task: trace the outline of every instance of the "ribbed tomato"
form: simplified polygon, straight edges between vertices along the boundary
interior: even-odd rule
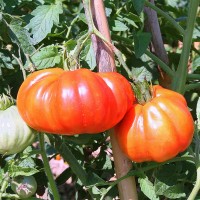
[[[94,73],[87,69],[80,69],[73,71],[65,71],[59,68],[55,68],[51,69],[47,69],[35,72],[28,77],[21,86],[18,93],[17,102],[19,113],[29,126],[37,130],[50,133],[67,134],[69,135],[85,133],[98,133],[109,129],[117,124],[122,119],[132,103],[134,98],[131,87],[126,79],[122,76],[114,72],[108,73],[109,75]],[[122,80],[120,85],[117,81]],[[103,78],[107,76],[110,78]]]
[[[124,153],[132,160],[136,162],[151,161],[161,162],[165,161],[174,157],[179,153],[185,150],[190,144],[192,140],[194,129],[194,124],[193,119],[188,109],[187,104],[183,96],[173,91],[165,89],[160,86],[153,86],[153,97],[151,101],[146,103],[145,105],[135,104],[132,107],[127,113],[123,119],[115,128],[116,135],[119,145]]]

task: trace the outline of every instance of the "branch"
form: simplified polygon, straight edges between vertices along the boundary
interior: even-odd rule
[[[147,16],[147,19],[145,25],[146,30],[150,32],[151,32],[152,36],[153,51],[155,52],[156,56],[166,64],[170,63],[169,62],[168,58],[164,45],[162,37],[160,28],[156,11],[151,8],[145,6],[144,11]],[[169,78],[167,74],[160,69],[160,66],[159,68],[161,77],[160,84],[164,86],[165,87],[169,88],[171,83],[171,78]],[[151,2],[152,5],[154,5],[154,0],[149,0],[148,6]]]
[[[96,0],[91,1],[91,5],[89,0],[83,0],[84,9],[85,9],[86,18],[88,22],[89,31],[93,31],[94,29],[93,24],[101,32],[110,42],[111,40],[108,25],[105,13],[104,6],[101,0]],[[94,51],[96,55],[96,59],[98,70],[99,71],[101,72],[114,71],[116,70],[115,67],[114,55],[112,49],[94,34],[92,36],[92,40]],[[90,8],[88,7],[91,6]]]
[[[184,34],[184,30],[172,17],[165,12],[160,9],[157,7],[152,3],[147,0],[145,2],[145,4],[146,6],[154,10],[159,14],[165,18],[166,19],[167,19],[170,24],[174,26],[174,28],[178,30],[180,34],[184,35],[182,34]]]
[[[98,71],[102,72],[115,71],[116,69],[115,67],[114,54],[113,50],[116,50],[111,42],[110,34],[104,7],[103,0],[92,0],[90,5],[90,0],[83,0],[83,3],[88,24],[89,30],[93,33],[92,38],[95,54],[96,52],[96,58],[98,69]],[[132,167],[131,161],[127,158],[125,156],[121,151],[116,140],[114,131],[110,129],[110,134],[113,153],[115,166],[115,170],[118,178],[122,177],[129,172]],[[125,179],[118,184],[120,199],[123,200],[131,199],[138,200],[136,186],[134,176]]]

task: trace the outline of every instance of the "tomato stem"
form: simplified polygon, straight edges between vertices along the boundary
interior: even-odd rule
[[[151,101],[152,97],[152,88],[146,80],[142,81],[144,82],[140,82],[138,81],[137,83],[133,83],[132,85],[134,92],[134,93],[139,104],[143,105],[148,102]]]
[[[186,29],[183,36],[183,47],[179,63],[177,70],[172,83],[172,89],[178,92],[183,94],[185,91],[185,85],[188,72],[188,60],[189,58],[192,41],[192,37],[196,19],[199,4],[199,0],[191,0],[190,3],[188,14],[187,24]]]
[[[39,133],[39,140],[41,151],[41,153],[45,169],[45,172],[49,181],[50,185],[54,198],[54,199],[58,200],[60,199],[60,195],[59,195],[57,187],[53,177],[49,163],[49,161],[47,157],[45,148],[44,135],[43,133]]]
[[[13,53],[12,56],[16,61],[17,61],[19,65],[23,75],[23,78],[25,81],[26,77],[26,73],[22,62],[21,58],[16,57]]]

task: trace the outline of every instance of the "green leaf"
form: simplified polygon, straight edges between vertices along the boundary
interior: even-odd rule
[[[54,46],[49,46],[42,48],[39,52],[35,53],[31,58],[34,64],[37,68],[38,69],[43,69],[51,67],[53,67],[61,62],[61,57],[58,52],[58,49]],[[27,65],[30,63],[27,63],[26,66],[27,68]]]
[[[196,39],[200,38],[200,28],[198,27],[197,29],[195,26],[193,33],[193,39]]]
[[[98,139],[102,138],[102,135],[100,134],[76,134],[78,135],[70,136],[65,136],[64,141],[68,142],[70,144],[74,143],[73,144],[83,145],[92,144],[92,143],[97,142]]]
[[[75,48],[77,44],[77,42],[75,40],[71,39],[69,40],[64,44],[68,52],[73,51]]]
[[[144,6],[144,4],[145,0],[133,0],[133,4],[134,8],[139,15],[143,10]]]
[[[139,28],[138,27],[134,21],[129,18],[126,18],[125,16],[124,20],[129,24],[135,27],[135,28]]]
[[[33,168],[35,167],[35,163],[33,159],[30,157],[29,157],[25,159],[19,164],[20,167]]]
[[[9,54],[8,51],[4,50],[0,50],[0,68],[4,68],[13,69],[15,68],[13,67],[11,59]]]
[[[0,10],[3,10],[5,6],[5,4],[3,0],[0,0]]]
[[[164,196],[170,199],[180,199],[182,197],[186,197],[186,195],[184,191],[184,188],[182,184],[179,184],[175,185],[171,187],[170,187],[166,190],[165,191],[163,194]]]
[[[87,24],[87,22],[86,17],[84,13],[80,13],[79,15],[79,19],[86,24]]]
[[[35,174],[39,172],[38,170],[34,168],[24,167],[13,165],[9,166],[9,167],[8,171],[11,177],[22,176],[30,176]]]
[[[112,169],[112,162],[109,156],[107,154],[106,157],[104,164],[102,168],[104,170],[108,169]]]
[[[0,28],[1,26],[0,31],[0,41],[4,41],[4,43],[10,44],[11,42],[11,40],[9,34],[10,29],[9,28],[7,24],[0,21]]]
[[[158,200],[160,199],[156,196],[155,189],[154,185],[148,180],[148,177],[144,177],[146,178],[140,178],[138,179],[141,189],[142,192],[150,199]]]
[[[124,31],[128,30],[128,28],[125,24],[118,20],[114,20],[114,25],[113,23],[112,30],[115,31]]]
[[[123,15],[123,20],[124,20],[129,24],[137,28],[138,28],[138,25],[135,23],[137,22],[141,23],[141,19],[139,18],[140,17],[132,13],[128,13],[128,14]]]
[[[31,33],[33,36],[34,44],[36,44],[43,40],[47,35],[49,33],[50,33],[52,28],[54,24],[57,25],[59,24],[59,13],[60,15],[63,11],[62,5],[60,4],[55,4],[57,5],[51,4],[53,5],[43,5],[39,6],[31,13],[34,17],[30,20],[30,22],[27,26],[30,30],[31,28]]]
[[[150,33],[142,32],[138,32],[138,33],[134,35],[134,48],[136,57],[138,58],[142,56],[146,50],[151,40],[151,35]]]
[[[200,131],[200,96],[197,103],[196,112],[197,118],[197,122],[198,126],[197,126]]]
[[[143,82],[144,80],[149,81],[153,80],[152,79],[152,75],[151,72],[150,72],[143,66],[141,67],[136,68],[132,67],[132,75],[133,73],[134,77],[137,77],[138,81]]]
[[[98,184],[105,184],[106,182],[96,174],[93,172],[89,172],[87,178],[87,186],[94,186]]]
[[[1,182],[3,179],[4,173],[4,169],[0,168],[0,184],[1,186]]]
[[[193,72],[199,68],[200,68],[200,56],[199,55],[193,59],[192,64],[192,70]]]
[[[9,23],[9,27],[11,31],[10,35],[13,42],[17,44],[18,44],[19,48],[20,46],[21,48],[25,54],[32,54],[35,50],[34,46],[32,44],[31,38],[29,33],[28,32],[22,25],[22,21],[20,20],[12,20],[10,24]]]
[[[155,186],[155,190],[157,195],[161,195],[166,197],[170,199],[177,199],[183,197],[187,196],[186,195],[184,191],[183,193],[184,189],[184,188],[182,184],[170,185],[168,185],[165,183],[157,180],[156,182],[157,182]]]
[[[110,8],[105,8],[106,16],[109,17],[110,17],[111,13],[112,13],[112,9]]]
[[[92,71],[96,66],[96,59],[95,59],[96,57],[93,49],[92,42],[88,43],[90,44],[87,44],[85,48],[82,52],[82,58],[85,62],[86,61]]]

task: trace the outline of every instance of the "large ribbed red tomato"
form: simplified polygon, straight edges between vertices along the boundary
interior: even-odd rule
[[[194,124],[193,119],[188,109],[187,104],[183,96],[173,91],[165,89],[160,86],[153,86],[153,96],[151,101],[146,103],[145,105],[135,104],[132,107],[127,113],[121,122],[116,126],[115,130],[117,139],[120,146],[123,152],[132,160],[136,162],[151,161],[162,162],[172,158],[176,156],[180,152],[184,151],[188,147],[192,140],[194,129]]]
[[[65,71],[59,68],[54,68],[35,72],[28,77],[20,87],[17,98],[17,106],[22,117],[30,127],[40,131],[51,133],[71,134],[90,133],[98,133],[109,129],[117,124],[122,119],[129,108],[130,108],[134,98],[129,82],[121,75],[115,72],[105,73],[94,73],[87,69],[80,69],[73,71]]]

